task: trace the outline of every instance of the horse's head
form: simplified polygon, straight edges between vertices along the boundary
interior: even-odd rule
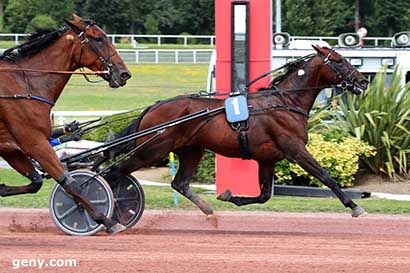
[[[131,74],[104,31],[96,25],[94,21],[82,18],[74,14],[72,19],[66,21],[74,35],[68,33],[66,37],[76,43],[75,50],[78,50],[74,56],[78,55],[77,64],[80,67],[86,67],[94,71],[103,70],[109,71],[108,75],[103,73],[102,77],[109,83],[110,87],[116,88],[125,85],[127,80],[131,77]]]
[[[343,57],[335,51],[328,48],[324,48],[317,46],[312,46],[318,53],[322,60],[324,67],[324,69],[320,77],[323,82],[330,85],[337,84],[341,84],[343,88],[348,90],[355,94],[360,94],[368,87],[369,81],[354,67]]]

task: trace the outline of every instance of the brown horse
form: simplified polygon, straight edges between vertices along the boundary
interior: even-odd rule
[[[245,197],[233,196],[229,190],[221,194],[218,199],[231,202],[239,206],[254,203],[264,203],[271,197],[275,163],[285,158],[296,163],[331,189],[344,205],[352,210],[352,217],[358,217],[366,212],[356,204],[338,187],[336,183],[305,148],[308,139],[307,132],[308,114],[320,90],[331,85],[342,84],[354,93],[358,93],[367,88],[368,81],[338,53],[326,48],[314,47],[317,53],[292,64],[285,75],[274,81],[280,89],[260,91],[248,95],[248,102],[250,109],[249,127],[247,131],[250,157],[258,162],[259,172],[260,195],[256,197]],[[130,158],[109,174],[111,179],[151,164],[163,158],[170,152],[177,153],[179,160],[179,168],[176,176],[172,183],[172,187],[194,203],[208,216],[214,215],[211,207],[189,188],[189,181],[202,157],[205,149],[209,149],[219,154],[229,157],[241,157],[240,148],[238,142],[238,132],[233,130],[227,122],[223,111],[215,115],[193,120],[183,124],[168,129],[159,137],[145,146]],[[133,133],[136,129],[143,130],[167,121],[178,118],[203,109],[215,109],[224,105],[224,100],[217,99],[203,98],[196,96],[181,96],[170,100],[158,103],[148,108],[142,116],[129,128],[128,133]],[[133,143],[135,147],[150,137],[150,136]]]
[[[32,35],[26,43],[6,51],[0,56],[0,155],[18,172],[31,180],[30,185],[14,187],[0,184],[0,196],[8,196],[36,192],[42,187],[42,178],[35,170],[31,162],[30,158],[37,160],[48,174],[66,189],[78,203],[82,205],[97,223],[106,225],[109,232],[115,233],[125,229],[120,225],[115,223],[97,211],[93,204],[84,199],[78,190],[73,185],[74,180],[64,168],[48,142],[51,133],[50,112],[54,103],[58,98],[74,70],[85,67],[94,71],[107,69],[108,73],[101,76],[114,88],[124,86],[131,75],[123,61],[102,29],[97,26],[93,21],[74,15],[71,20],[66,20],[67,25],[58,29],[41,31]]]

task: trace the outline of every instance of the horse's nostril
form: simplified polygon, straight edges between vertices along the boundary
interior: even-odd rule
[[[121,79],[125,80],[129,80],[127,79],[131,78],[131,74],[128,72],[123,72],[120,74],[121,78]]]

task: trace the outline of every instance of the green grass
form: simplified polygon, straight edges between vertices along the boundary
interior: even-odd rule
[[[177,65],[173,64],[147,65],[132,65],[128,66],[132,74],[132,78],[128,82],[126,86],[118,89],[111,89],[106,81],[95,84],[89,83],[81,76],[76,75],[71,78],[58,101],[54,110],[67,111],[84,110],[82,111],[105,110],[127,110],[149,105],[158,100],[165,99],[178,95],[186,93],[192,93],[206,88],[206,84],[208,69],[208,65],[204,64],[183,64]]]
[[[273,197],[270,201],[265,204],[259,205],[252,205],[240,207],[224,202],[217,200],[215,194],[208,194],[205,190],[195,190],[205,200],[210,203],[216,211],[221,211],[225,210],[234,211],[240,210],[245,211],[264,211],[287,212],[330,212],[349,213],[349,210],[343,207],[339,200],[330,198],[313,198],[291,197]],[[24,195],[12,197],[0,198],[0,207],[19,207],[42,208],[48,207],[48,197],[54,182],[50,180],[45,182],[44,186],[37,194],[29,195]],[[370,213],[395,214],[410,214],[410,202],[389,200],[363,199],[356,202],[363,207]],[[162,187],[144,186],[146,201],[146,209],[170,209],[174,208],[173,201],[173,190],[169,187]],[[11,170],[0,170],[0,183],[5,183],[11,185],[22,185],[27,183],[22,176]],[[179,194],[179,208],[193,210],[198,209],[190,202]]]

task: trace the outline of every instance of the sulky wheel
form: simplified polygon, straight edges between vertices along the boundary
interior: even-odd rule
[[[50,196],[49,205],[50,214],[55,224],[64,232],[70,235],[84,236],[93,235],[105,227],[93,221],[86,211],[81,207],[77,205],[74,201],[65,191],[60,185],[56,184],[53,188]],[[111,218],[114,208],[114,200],[112,191],[105,179],[91,171],[87,170],[74,170],[76,171],[69,172],[76,182],[77,189],[81,189],[81,192],[85,197],[89,201],[96,206],[97,210],[103,213],[106,217]]]
[[[123,176],[112,182],[108,180],[111,186],[114,195],[115,203],[115,207],[113,215],[111,220],[117,221],[128,228],[130,228],[138,222],[142,215],[144,210],[145,204],[145,198],[143,190],[140,184],[137,179],[130,175],[126,175],[128,176]]]

